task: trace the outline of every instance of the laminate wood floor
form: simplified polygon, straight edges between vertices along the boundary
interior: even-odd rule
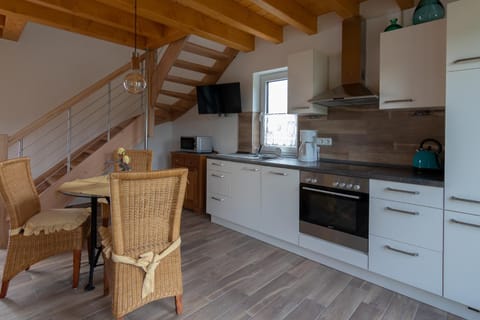
[[[173,297],[154,302],[128,315],[125,319],[134,320],[167,319],[204,320],[225,319],[254,320],[263,319],[308,320],[319,319],[326,320],[359,319],[372,320],[376,319],[451,320],[460,318],[390,291],[236,232],[211,223],[206,219],[185,210],[182,223],[182,257],[184,284],[184,315],[176,316]],[[82,290],[87,281],[88,272],[87,255],[83,252],[80,283],[81,289],[71,289],[71,254],[56,256],[35,265],[27,272],[23,272],[11,281],[7,298],[0,301],[0,320],[18,319],[46,320],[51,319],[113,319],[110,309],[110,297],[103,297],[102,267],[97,268],[95,274],[96,290],[88,292]],[[2,269],[5,256],[5,250],[0,250],[0,264]]]

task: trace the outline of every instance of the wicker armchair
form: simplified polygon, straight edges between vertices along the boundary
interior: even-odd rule
[[[182,281],[180,247],[180,225],[182,208],[186,187],[188,169],[176,169],[136,173],[112,173],[110,178],[111,202],[111,214],[112,222],[110,228],[100,227],[105,265],[104,282],[106,295],[112,288],[112,312],[117,319],[123,319],[124,315],[152,301],[167,297],[175,297],[176,311],[179,315],[182,311],[182,296],[183,290]]]
[[[126,154],[130,157],[130,165],[131,171],[139,172],[152,171],[152,160],[153,156],[152,154],[152,150],[126,150]],[[108,226],[110,218],[110,207],[107,200],[102,198],[98,200],[101,206],[102,221],[102,225],[106,227]],[[114,160],[114,172],[121,172],[120,167],[118,162],[119,156],[117,152],[114,152],[113,156]]]
[[[69,250],[73,250],[73,288],[78,287],[81,254],[82,246],[89,230],[89,216],[88,209],[57,209],[41,211],[39,198],[31,174],[29,158],[17,158],[0,162],[0,192],[5,202],[10,221],[9,241],[3,274],[0,298],[4,298],[7,293],[9,282],[12,278],[22,271],[27,270],[35,263],[49,257]],[[64,221],[63,224],[58,224],[60,220]]]

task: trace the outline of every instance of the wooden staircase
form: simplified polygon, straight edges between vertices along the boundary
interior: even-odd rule
[[[187,40],[190,38],[184,38],[170,44],[164,53],[155,69],[154,83],[153,88],[153,98],[155,102],[155,124],[159,124],[164,122],[173,121],[185,113],[197,104],[195,86],[204,85],[215,84],[239,52],[233,48],[226,47],[221,51]],[[207,65],[203,63],[188,61],[182,57],[182,53],[192,54],[200,57],[200,60],[205,60],[212,61],[212,65]],[[185,76],[191,74],[203,74],[200,78],[193,78]],[[180,74],[176,74],[172,67],[186,71]],[[177,85],[183,90],[171,90]],[[185,87],[190,88],[189,91],[185,91]]]
[[[35,185],[39,194],[48,189],[52,185],[67,174],[67,159],[62,159],[62,160],[34,180]],[[107,132],[104,132],[75,151],[71,156],[71,169],[76,167],[106,143],[108,142]],[[136,116],[121,123],[115,127],[110,129],[110,138],[114,137],[136,119]]]

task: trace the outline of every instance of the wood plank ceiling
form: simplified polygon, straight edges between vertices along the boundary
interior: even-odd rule
[[[289,25],[307,34],[315,34],[317,30],[317,17],[333,11],[343,18],[348,18],[359,14],[359,3],[367,0],[137,0],[138,13],[137,32],[137,46],[142,49],[155,49],[191,34],[214,41],[240,51],[253,51],[256,37],[275,43],[281,43],[283,39],[283,27]],[[132,47],[134,46],[133,0],[1,0],[0,5],[0,37],[9,40],[18,41],[27,22],[33,22]],[[414,6],[414,0],[395,0],[400,8],[405,9]]]

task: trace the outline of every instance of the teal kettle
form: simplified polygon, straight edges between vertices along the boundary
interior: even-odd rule
[[[426,139],[422,141],[413,158],[413,167],[418,169],[439,170],[441,169],[440,160],[439,162],[439,157],[442,151],[442,144],[434,139]],[[426,149],[424,146],[425,144],[430,142],[436,145],[437,149],[435,152],[430,145]]]

